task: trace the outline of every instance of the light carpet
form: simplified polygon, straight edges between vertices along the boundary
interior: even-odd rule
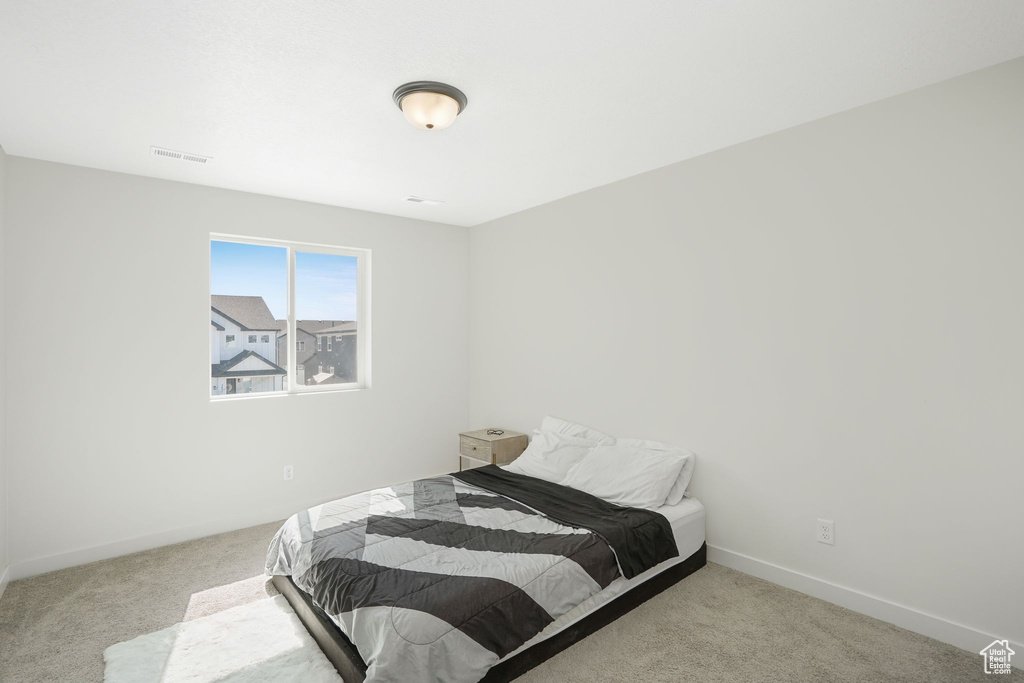
[[[711,563],[685,580],[525,675],[521,683],[561,682],[616,683],[641,680],[646,683],[778,681],[882,682],[886,681],[1024,683],[1024,671],[997,677],[984,675],[980,656]],[[278,594],[262,573],[268,543],[280,524],[269,524],[12,582],[0,601],[0,680],[5,683],[94,682],[103,681],[103,651],[117,642]]]
[[[111,646],[104,653],[106,683],[341,683],[341,678],[302,625],[282,595],[226,609],[218,613],[182,623]]]

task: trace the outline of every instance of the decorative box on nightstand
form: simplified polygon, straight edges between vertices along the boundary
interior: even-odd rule
[[[502,465],[511,462],[527,448],[528,438],[526,434],[512,431],[491,428],[460,433],[459,437],[460,441],[459,471],[491,464]]]

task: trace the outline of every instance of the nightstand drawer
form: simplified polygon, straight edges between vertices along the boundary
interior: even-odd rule
[[[491,444],[485,441],[465,436],[460,436],[460,455],[484,461],[488,464],[493,462]]]
[[[491,464],[502,465],[510,463],[524,451],[528,444],[528,438],[525,434],[501,429],[491,428],[469,431],[460,433],[460,471]]]
[[[463,471],[474,468],[481,467],[491,464],[490,462],[479,460],[472,457],[460,456],[459,460],[460,462],[460,471]]]

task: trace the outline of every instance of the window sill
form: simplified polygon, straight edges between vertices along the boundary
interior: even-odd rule
[[[213,396],[209,397],[211,403],[227,402],[239,400],[261,399],[278,398],[292,396],[315,395],[339,393],[351,393],[368,390],[366,385],[345,385],[344,386],[332,387],[313,388],[292,392],[285,391],[265,392],[257,392],[246,394],[236,394]]]

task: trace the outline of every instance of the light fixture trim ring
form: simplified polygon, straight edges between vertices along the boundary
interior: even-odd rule
[[[402,99],[407,95],[419,92],[426,92],[437,93],[448,96],[455,100],[459,107],[459,115],[465,110],[468,104],[468,99],[462,91],[455,87],[444,83],[433,81],[413,81],[399,86],[393,93],[393,99],[397,107],[402,110]]]

